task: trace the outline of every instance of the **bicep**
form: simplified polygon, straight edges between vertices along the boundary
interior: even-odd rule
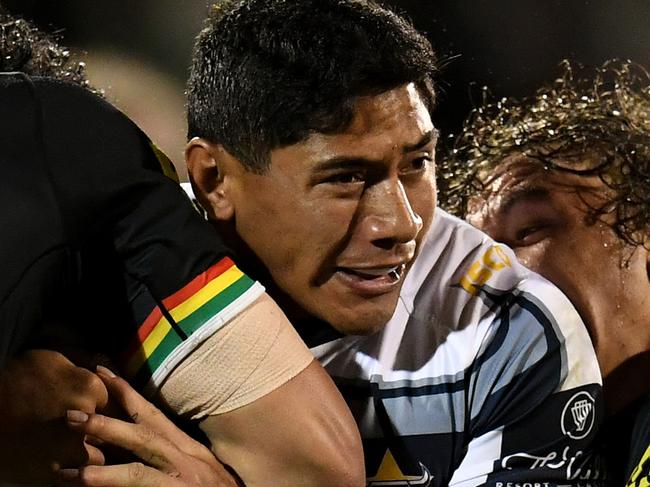
[[[225,414],[207,417],[200,425],[211,439],[213,450],[219,459],[235,468],[248,487],[269,485],[269,479],[273,479],[272,484],[278,486],[351,486],[364,484],[363,457],[356,427],[350,413],[332,382],[319,364],[313,361],[305,370],[269,394],[250,404]]]
[[[180,415],[198,422],[211,441],[213,450],[221,460],[233,467],[249,487],[268,484],[271,477],[274,485],[331,486],[363,485],[363,461],[359,436],[352,416],[332,381],[313,357],[282,312],[268,296],[263,296],[197,349],[174,370],[161,386],[161,397]]]

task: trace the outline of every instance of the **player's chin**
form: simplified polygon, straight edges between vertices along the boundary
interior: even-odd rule
[[[326,320],[336,329],[340,332],[347,335],[371,335],[382,330],[391,318],[393,314],[398,300],[399,294],[392,295],[388,294],[380,297],[371,298],[367,298],[360,300],[350,306],[342,306],[330,308],[329,316]]]

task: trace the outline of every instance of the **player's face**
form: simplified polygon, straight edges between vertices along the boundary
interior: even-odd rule
[[[588,212],[589,207],[601,207],[606,201],[607,189],[597,176],[589,178],[546,169],[522,157],[511,157],[497,169],[497,176],[486,192],[471,202],[468,221],[496,239],[512,247],[522,263],[556,284],[573,302],[597,341],[595,330],[626,326],[626,310],[638,308],[639,304],[648,300],[647,285],[646,253],[622,244],[606,221],[614,215],[603,215],[603,221],[592,222]],[[605,344],[596,343],[597,348]]]
[[[234,197],[236,231],[269,270],[275,282],[305,311],[326,321],[343,333],[365,334],[375,331],[387,322],[394,311],[405,275],[417,252],[419,244],[432,219],[435,207],[434,152],[437,134],[425,104],[412,83],[376,96],[363,97],[358,100],[351,125],[344,132],[333,134],[314,133],[299,143],[271,151],[270,169],[264,176],[241,171]]]

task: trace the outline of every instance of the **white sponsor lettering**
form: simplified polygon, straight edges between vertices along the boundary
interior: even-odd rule
[[[563,449],[561,456],[556,452],[552,452],[545,456],[537,456],[522,452],[510,455],[503,458],[501,462],[502,468],[510,470],[525,468],[531,470],[540,468],[559,469],[565,470],[565,478],[568,480],[586,480],[597,479],[602,476],[597,464],[593,465],[594,469],[588,466],[589,462],[589,458],[583,458],[583,452],[579,450],[572,454],[568,446]],[[504,482],[502,487],[513,487]]]
[[[531,483],[527,482],[528,483],[505,482],[496,482],[494,487],[549,487],[550,484],[547,482],[538,483],[540,482]]]

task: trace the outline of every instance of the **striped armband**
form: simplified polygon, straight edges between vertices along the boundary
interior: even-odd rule
[[[242,273],[235,265],[232,260],[226,257],[195,278],[185,286],[167,298],[148,315],[120,361],[124,373],[137,387],[144,388],[146,393],[150,393],[158,387],[172,369],[200,344],[264,293],[263,286]]]

